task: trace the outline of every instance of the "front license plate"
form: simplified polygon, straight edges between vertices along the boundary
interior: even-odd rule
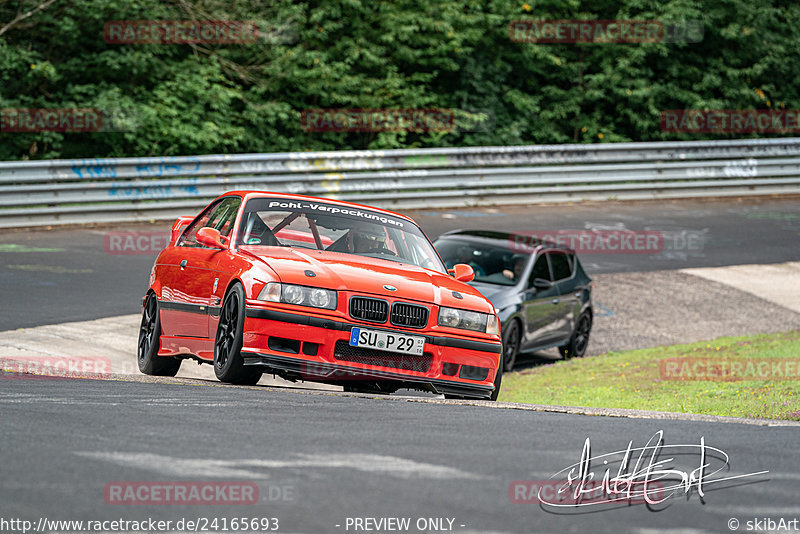
[[[349,345],[357,347],[372,348],[380,350],[415,355],[422,355],[424,350],[425,336],[416,336],[393,332],[371,330],[358,327],[354,327],[351,331],[351,335]]]

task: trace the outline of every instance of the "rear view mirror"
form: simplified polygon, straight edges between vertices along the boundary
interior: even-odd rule
[[[217,229],[209,227],[203,227],[197,231],[196,238],[197,242],[205,246],[213,248],[222,249],[227,248],[223,241],[223,238]]]
[[[550,289],[554,286],[552,282],[541,278],[535,278],[533,282],[533,287],[541,290]]]
[[[457,264],[451,269],[447,271],[454,276],[458,280],[464,282],[468,282],[474,280],[474,270],[470,265],[466,264]]]

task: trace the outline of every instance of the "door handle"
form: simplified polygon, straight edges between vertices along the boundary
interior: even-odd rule
[[[561,301],[557,298],[552,300],[552,304],[557,304]]]
[[[180,262],[180,268],[183,269],[187,266],[187,261],[188,260],[184,259]]]

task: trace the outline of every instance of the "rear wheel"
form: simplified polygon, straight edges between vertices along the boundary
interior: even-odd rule
[[[575,329],[568,344],[563,346],[559,347],[559,352],[564,359],[568,359],[572,357],[580,357],[584,356],[588,345],[592,324],[592,317],[590,313],[585,312],[580,315]]]
[[[161,330],[158,301],[155,294],[151,292],[147,297],[143,311],[138,340],[137,355],[138,367],[143,374],[162,376],[175,376],[180,368],[182,360],[176,358],[158,356]]]
[[[214,344],[214,369],[216,377],[223,382],[242,385],[255,385],[264,373],[259,367],[245,367],[241,353],[245,312],[245,305],[244,291],[241,285],[237,283],[232,286],[226,296],[220,312],[220,317]]]

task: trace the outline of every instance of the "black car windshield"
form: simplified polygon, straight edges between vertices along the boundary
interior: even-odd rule
[[[529,258],[530,254],[513,250],[509,247],[475,241],[446,237],[442,237],[435,242],[435,246],[448,269],[459,263],[471,265],[475,273],[474,281],[500,285],[511,286],[516,284],[522,275]]]
[[[414,265],[444,273],[446,270],[432,245],[418,227],[408,220],[378,212],[353,206],[336,205],[307,199],[255,198],[247,201],[242,216],[236,241],[238,245],[286,246],[351,254],[382,259]]]

